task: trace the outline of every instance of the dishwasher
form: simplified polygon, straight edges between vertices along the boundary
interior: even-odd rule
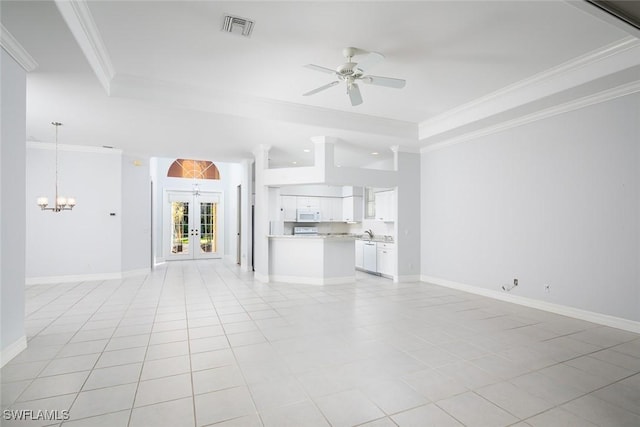
[[[376,242],[366,241],[365,240],[363,248],[363,269],[369,272],[377,273],[377,246]]]

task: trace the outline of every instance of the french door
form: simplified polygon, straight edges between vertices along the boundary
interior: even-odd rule
[[[219,224],[220,204],[221,198],[219,193],[213,193],[201,192],[195,195],[191,192],[167,191],[167,198],[168,203],[166,210],[168,217],[165,223],[165,233],[168,237],[165,241],[166,259],[190,259],[217,258],[221,257],[223,250],[219,247],[220,241]]]

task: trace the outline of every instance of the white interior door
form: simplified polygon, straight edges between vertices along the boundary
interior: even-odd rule
[[[167,196],[167,214],[165,223],[166,249],[166,259],[188,259],[219,258],[223,252],[220,247],[220,237],[219,226],[221,222],[219,218],[221,197],[218,193],[201,192],[195,195],[190,192],[168,191]]]

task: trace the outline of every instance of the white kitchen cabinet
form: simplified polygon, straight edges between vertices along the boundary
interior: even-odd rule
[[[296,196],[297,202],[297,209],[320,209],[320,197],[308,196]]]
[[[342,212],[343,208],[342,203],[342,198],[336,197],[320,197],[320,203],[321,221],[326,222],[332,222],[343,221],[342,216]]]
[[[395,270],[395,245],[392,243],[387,243],[377,242],[377,272],[385,276],[393,277]]]
[[[332,197],[334,198],[330,198],[330,203],[331,207],[332,217],[334,221],[343,221],[343,198],[341,197]]]
[[[296,222],[297,196],[281,196],[281,206],[282,220],[286,222]]]
[[[359,269],[363,269],[364,267],[364,244],[365,242],[361,240],[356,240],[355,243],[355,267]]]
[[[348,222],[361,222],[363,218],[363,204],[362,197],[358,196],[350,196],[344,198],[342,204],[342,220]]]
[[[391,190],[389,191],[384,191],[375,193],[375,219],[381,221],[389,222],[393,222],[395,217],[394,213],[395,209],[395,191]]]

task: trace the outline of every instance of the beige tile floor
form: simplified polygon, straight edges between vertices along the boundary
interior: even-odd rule
[[[28,348],[2,369],[2,410],[70,410],[70,420],[65,422],[1,420],[2,426],[31,426],[42,425],[132,427],[143,426],[398,426],[640,426],[640,335],[423,283],[393,284],[388,280],[360,273],[353,284],[319,287],[315,286],[254,282],[251,276],[222,260],[166,263],[148,276],[121,280],[31,286],[27,288],[27,318]]]

